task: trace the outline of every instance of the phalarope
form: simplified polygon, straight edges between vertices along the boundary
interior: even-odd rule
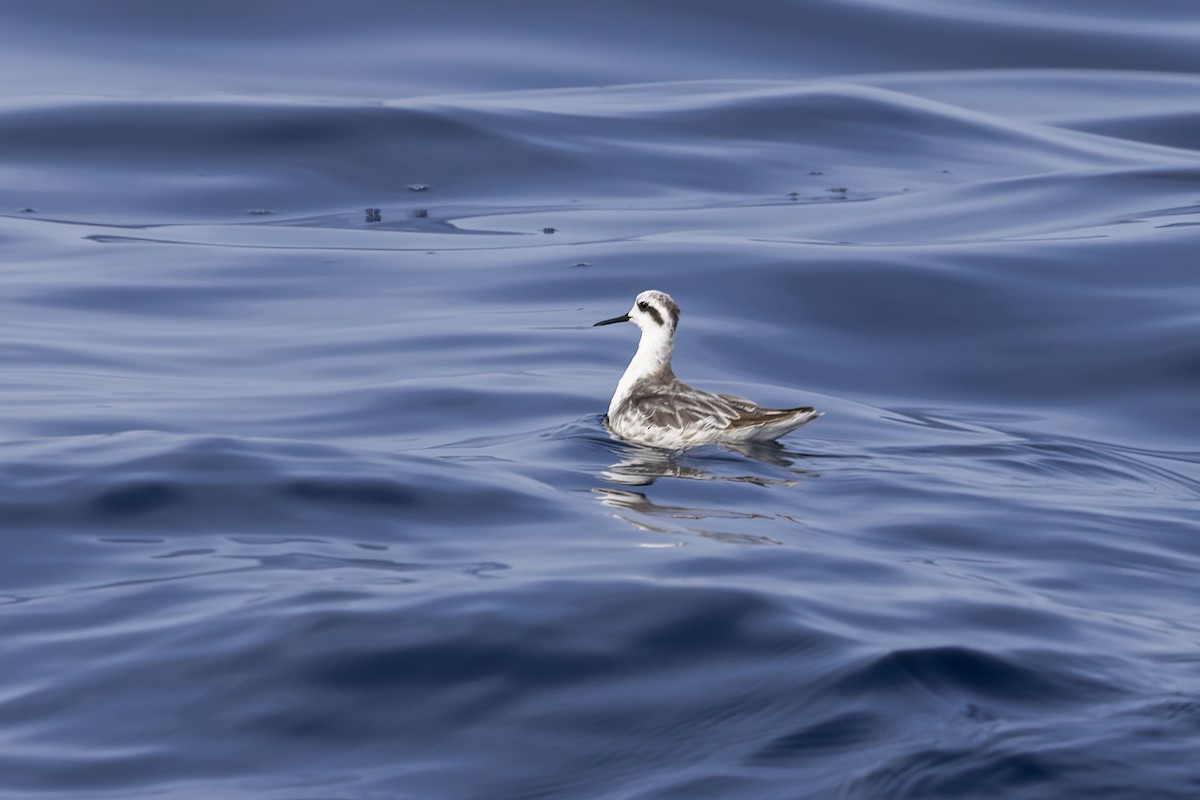
[[[678,306],[667,293],[652,290],[639,293],[629,313],[593,324],[597,326],[633,321],[641,330],[639,346],[616,388],[604,420],[608,429],[621,439],[662,448],[679,449],[705,444],[774,440],[821,415],[811,407],[783,409],[766,408],[736,396],[706,392],[684,384],[674,374],[671,364],[674,336],[680,313]]]

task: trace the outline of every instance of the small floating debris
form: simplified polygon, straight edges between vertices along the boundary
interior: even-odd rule
[[[268,209],[250,209],[245,212],[249,215],[256,216],[261,216],[270,215],[274,212]]]
[[[428,211],[425,209],[417,209],[412,212],[412,216],[416,218],[422,219],[428,217]]]
[[[372,223],[381,222],[382,220],[381,210],[377,208],[367,208],[365,211],[365,221],[368,223]]]
[[[430,187],[428,185],[419,183],[413,183],[415,184],[410,184],[406,187],[409,191],[416,192],[423,192],[429,190]]]
[[[542,229],[542,233],[547,234],[552,234],[557,232],[557,229],[552,227],[546,227]]]
[[[949,169],[942,169],[941,172],[943,174],[951,174]]]
[[[809,177],[810,176],[822,176],[824,173],[820,171],[814,170],[808,172]]]
[[[572,265],[573,268],[585,268],[590,266],[590,264],[586,262],[578,262]]]
[[[19,213],[28,214],[32,213],[36,213],[35,209],[30,207],[26,207],[21,209]]]
[[[799,199],[800,195],[798,192],[793,191],[788,194],[789,199],[794,201]]]
[[[846,194],[849,190],[845,187],[835,187],[827,189],[830,192],[840,194]]]

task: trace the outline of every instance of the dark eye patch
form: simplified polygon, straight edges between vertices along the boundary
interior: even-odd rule
[[[649,308],[647,301],[638,301],[637,306],[641,311],[645,312]]]
[[[663,325],[663,319],[659,311],[654,307],[647,304],[646,308],[643,309],[652,319],[656,325],[661,326]]]

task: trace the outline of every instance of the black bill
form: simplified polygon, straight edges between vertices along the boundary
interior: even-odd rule
[[[625,314],[620,316],[594,323],[593,327],[629,321],[630,319],[629,314]]]

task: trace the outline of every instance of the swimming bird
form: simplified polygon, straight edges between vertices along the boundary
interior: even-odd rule
[[[822,415],[810,406],[785,409],[766,408],[739,397],[702,391],[685,384],[674,375],[671,362],[675,333],[680,315],[679,307],[667,293],[650,290],[639,293],[629,313],[595,323],[592,327],[631,321],[641,329],[641,338],[636,352],[617,385],[605,418],[606,427],[617,437],[631,442],[669,449],[682,449],[703,444],[771,441]]]

